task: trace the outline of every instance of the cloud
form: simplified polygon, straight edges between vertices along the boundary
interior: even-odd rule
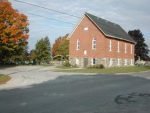
[[[139,29],[141,30],[148,41],[148,44],[150,44],[150,40],[148,39],[150,36],[150,21],[149,23],[150,17],[150,6],[149,8],[150,1],[148,0],[143,0],[139,1],[135,0],[87,0],[74,0],[76,1],[70,0],[26,0],[26,2],[31,2],[29,3],[37,4],[42,6],[71,14],[76,15],[80,17],[85,13],[83,12],[89,12],[93,14],[111,21],[120,24],[126,31],[134,29]],[[68,22],[75,24],[77,23],[79,19],[65,15],[43,9],[28,5],[11,1],[14,7],[27,15],[30,21],[30,41],[33,43],[30,43],[30,48],[31,48],[35,47],[33,46],[39,38],[43,36],[48,35],[51,41],[54,42],[55,38],[56,38],[61,35],[64,35],[71,32],[74,26],[74,25],[69,24],[62,22],[60,22],[63,21]],[[51,19],[48,19],[31,15],[27,13],[32,13],[60,20],[62,20],[60,21],[56,21]]]

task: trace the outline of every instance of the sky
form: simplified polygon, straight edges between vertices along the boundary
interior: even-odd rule
[[[56,12],[25,4],[17,2],[13,0],[9,0],[14,8],[28,16],[29,24],[30,22],[29,29],[30,29],[29,36],[30,34],[29,41],[29,50],[34,49],[35,47],[36,42],[43,37],[48,36],[52,44],[54,43],[55,39],[68,33],[71,33],[76,25],[85,12],[87,12],[100,17],[108,20],[112,22],[116,23],[120,25],[124,28],[127,33],[129,30],[140,29],[142,33],[143,33],[146,40],[147,45],[150,47],[150,10],[149,3],[150,5],[150,0],[25,0],[25,1],[30,3],[39,5],[48,8],[63,12],[80,17],[80,18],[75,18],[75,17],[62,14]],[[40,16],[35,16],[37,15],[42,15]],[[24,0],[20,0],[20,1],[24,1]]]

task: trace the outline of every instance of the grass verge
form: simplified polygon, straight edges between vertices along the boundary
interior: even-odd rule
[[[56,66],[57,69],[77,69],[77,67],[72,67],[60,66]]]
[[[67,72],[82,73],[102,73],[107,74],[122,73],[126,73],[135,72],[150,71],[150,66],[132,66],[128,67],[116,67],[101,69],[90,68],[76,69],[70,69],[72,68],[68,69],[70,68],[66,69],[61,68],[63,69],[58,69],[55,71],[59,72],[57,71],[62,72]]]
[[[4,84],[10,80],[12,78],[10,76],[6,75],[0,74],[0,85],[3,84]]]

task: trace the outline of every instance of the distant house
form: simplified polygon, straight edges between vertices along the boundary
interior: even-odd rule
[[[85,13],[85,14],[77,26],[69,37],[70,38],[69,53],[69,57],[70,62],[72,65],[76,65],[80,67],[85,67],[98,64],[102,64],[106,67],[119,66],[125,66],[134,65],[134,52],[135,42],[119,25],[106,20],[93,15],[88,13]]]

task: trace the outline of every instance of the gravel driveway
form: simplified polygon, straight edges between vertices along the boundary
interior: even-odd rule
[[[51,80],[53,80],[61,76],[68,75],[75,75],[72,73],[56,72],[51,71],[56,68],[52,66],[15,66],[17,67],[12,67],[0,69],[0,74],[6,74],[10,76],[11,78],[12,79],[5,84],[1,85],[0,86],[0,90],[5,89],[22,88],[32,87],[32,85],[37,84],[38,84]],[[127,74],[129,73],[123,74],[115,74],[119,76],[121,75],[124,76],[122,75],[127,75],[141,77],[148,79],[150,79],[150,74],[149,74],[150,72],[146,72],[142,73],[143,72],[139,73],[133,73]],[[83,74],[75,74],[78,75],[88,75],[85,73],[81,73]],[[87,74],[90,75],[94,75],[92,74]]]
[[[33,84],[37,84],[45,82],[51,80],[55,79],[60,76],[65,74],[60,72],[58,73],[59,72],[54,72],[50,71],[55,67],[39,66],[19,66],[15,67],[12,67],[8,68],[0,69],[0,73],[2,74],[6,74],[10,76],[11,78],[12,79],[5,84],[4,85],[0,85],[0,90],[4,89],[21,88],[31,87]],[[65,75],[70,75],[66,73]]]

